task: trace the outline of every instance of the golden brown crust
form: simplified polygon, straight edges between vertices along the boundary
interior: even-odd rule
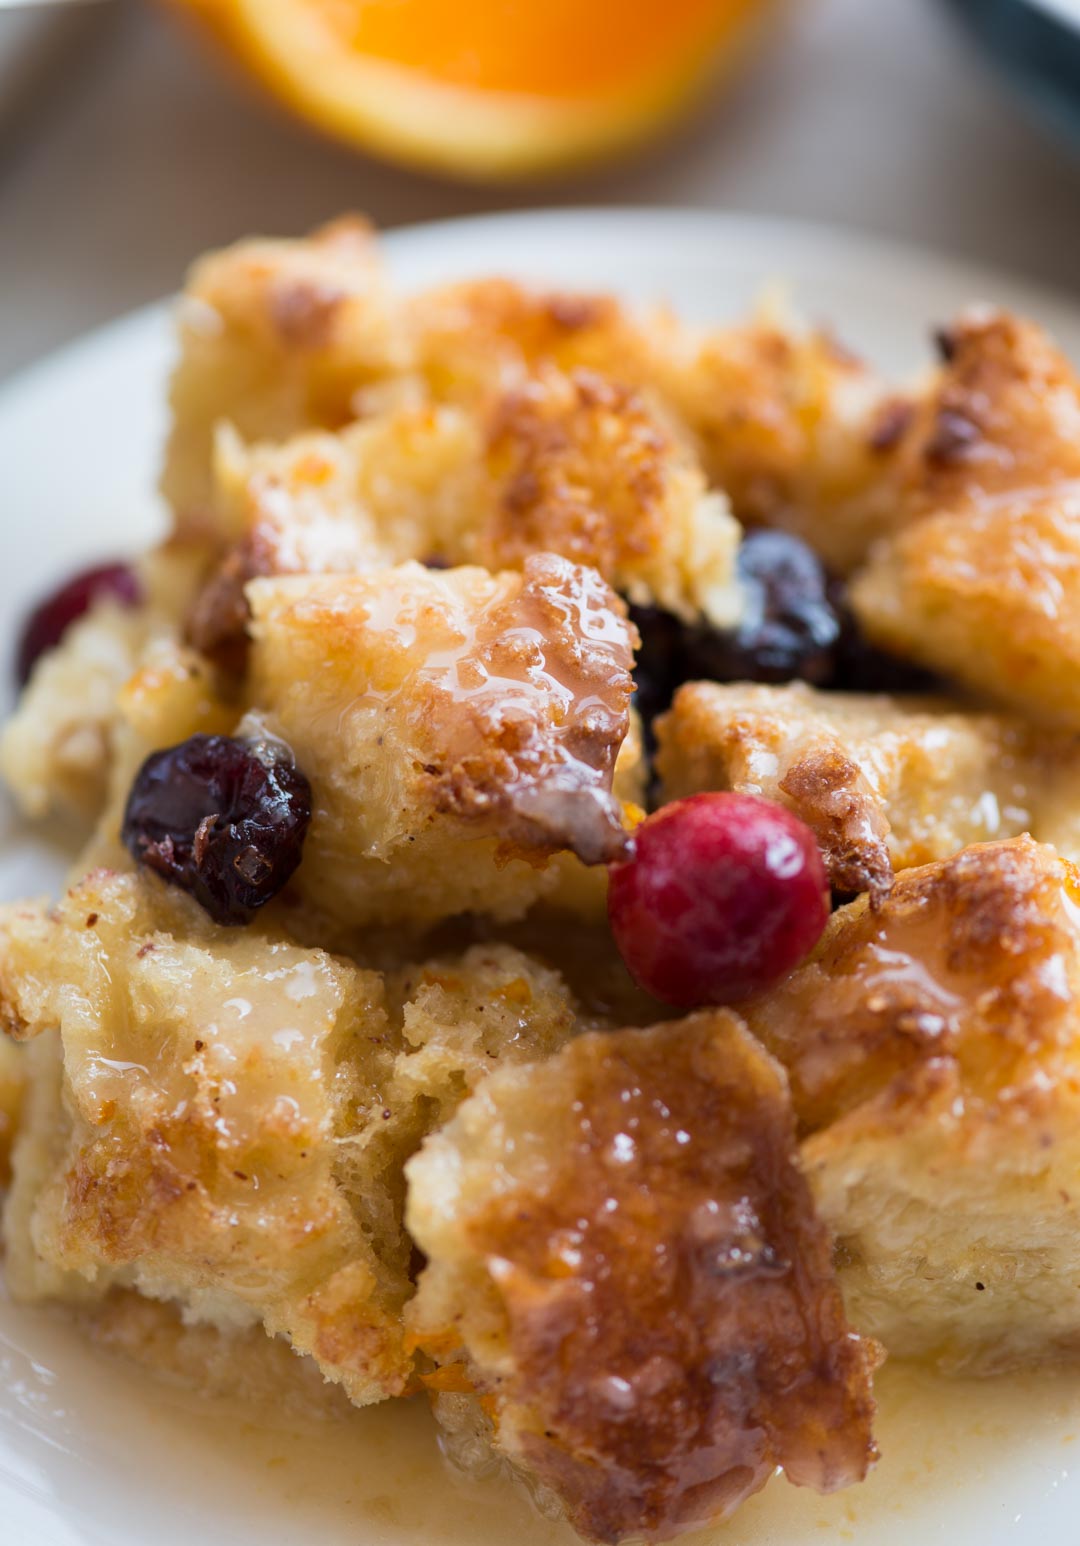
[[[702,343],[696,356],[673,372],[667,390],[688,423],[700,434],[709,473],[729,492],[738,518],[792,529],[806,538],[832,567],[846,574],[858,568],[878,540],[890,538],[933,511],[970,506],[1007,490],[1043,488],[1080,475],[1080,390],[1071,366],[1037,327],[1007,313],[983,308],[967,312],[942,334],[944,362],[923,387],[906,394],[889,394],[823,336],[762,322],[715,333]]]
[[[219,539],[226,550],[224,599],[236,598],[236,571],[257,556],[263,574],[346,572],[413,558],[449,566],[479,562],[490,569],[520,568],[527,557],[549,551],[598,570],[609,583],[638,602],[655,602],[690,618],[702,612],[726,622],[737,607],[733,569],[739,530],[720,495],[708,493],[703,471],[687,442],[671,427],[657,402],[581,368],[568,374],[540,364],[528,375],[494,387],[480,402],[446,406],[427,398],[397,404],[333,436],[308,433],[276,446],[244,446],[232,435],[221,435],[215,473],[215,515]],[[219,579],[202,605],[212,619],[221,606]]]
[[[410,1166],[410,1225],[429,1258],[413,1317],[419,1336],[444,1355],[448,1324],[463,1338],[471,1374],[493,1416],[496,1447],[559,1498],[577,1529],[594,1540],[661,1539],[728,1514],[781,1464],[791,1480],[827,1491],[863,1476],[873,1457],[867,1350],[848,1332],[830,1266],[830,1242],[818,1223],[795,1159],[792,1124],[783,1077],[732,1015],[721,1011],[645,1031],[585,1036],[543,1066],[492,1079]]]
[[[354,417],[354,397],[367,381],[391,369],[396,350],[394,310],[385,288],[370,227],[359,219],[343,219],[328,225],[303,242],[253,240],[203,258],[192,271],[179,312],[182,355],[170,387],[173,423],[162,481],[163,491],[176,513],[178,531],[188,536],[205,532],[213,498],[211,472],[215,432],[224,420],[250,439],[279,438],[313,426],[339,427]]]
[[[981,307],[966,312],[938,335],[944,364],[927,397],[916,405],[916,411],[898,450],[895,474],[899,496],[913,516],[982,500],[1010,489],[1032,488],[1080,476],[1080,392],[1072,366],[1037,326],[1006,312]]]
[[[834,746],[810,751],[791,765],[776,787],[817,835],[832,889],[840,893],[868,892],[876,896],[886,892],[892,883],[893,868],[888,846],[889,823],[857,762]]]
[[[890,896],[876,907],[864,901],[838,911],[814,959],[745,1011],[751,1027],[786,1065],[805,1138],[801,1154],[819,1207],[835,1234],[845,1304],[854,1324],[899,1356],[929,1358],[943,1368],[986,1372],[1075,1358],[1080,1350],[1080,1192],[1080,1088],[1076,1008],[1080,979],[1080,875],[1052,850],[1022,838],[968,849],[952,859],[899,875]]]
[[[745,325],[698,332],[681,326],[667,314],[634,317],[610,298],[566,297],[556,302],[503,281],[487,281],[418,297],[412,310],[427,382],[434,393],[461,400],[489,387],[499,374],[523,377],[546,362],[565,372],[583,369],[603,376],[619,390],[647,390],[670,424],[677,424],[699,449],[709,481],[728,495],[739,520],[786,525],[805,533],[834,562],[865,551],[871,521],[890,529],[887,513],[864,496],[881,478],[881,455],[868,443],[880,393],[876,379],[826,332],[805,332],[789,321],[761,314]],[[529,504],[535,491],[525,483]]]
[[[1035,720],[1075,731],[1080,727],[1080,488],[1063,483],[1058,488],[1022,490],[923,517],[875,552],[855,580],[850,594],[862,628],[874,642],[1004,703]]]
[[[633,385],[641,380],[648,351],[640,327],[612,295],[535,291],[509,279],[494,278],[440,286],[414,297],[409,307],[408,326],[413,342],[417,370],[435,396],[463,402],[489,395],[498,384],[547,363],[563,371],[581,367]]]
[[[948,856],[973,842],[1028,832],[1080,858],[1080,814],[1074,792],[1080,772],[1080,751],[1073,737],[1040,732],[1014,717],[978,712],[958,701],[936,697],[914,698],[824,692],[797,682],[786,686],[692,683],[677,692],[671,711],[657,723],[657,768],[665,801],[712,789],[734,789],[779,800],[810,825],[822,848],[833,887],[837,892],[886,891],[893,872]]]
[[[529,558],[522,572],[494,576],[475,568],[436,572],[411,564],[362,576],[257,580],[248,589],[255,616],[249,701],[271,731],[287,741],[314,788],[315,812],[297,882],[302,894],[350,924],[407,921],[419,925],[468,910],[517,917],[558,878],[542,865],[563,848],[594,864],[624,850],[620,803],[611,794],[615,760],[630,725],[632,633],[622,605],[596,574],[548,554]]]
[[[50,1057],[35,1069],[31,1109],[15,1155],[15,1192],[5,1222],[13,1289],[23,1298],[100,1299],[118,1282],[180,1305],[188,1318],[229,1329],[261,1324],[310,1357],[359,1404],[406,1392],[413,1384],[413,1351],[406,1345],[401,1311],[412,1290],[411,1244],[403,1229],[403,1163],[425,1134],[498,1064],[549,1055],[577,1030],[576,1005],[557,974],[505,945],[479,946],[384,975],[297,945],[262,923],[242,931],[217,929],[191,901],[149,877],[98,872],[73,889],[56,909],[8,908],[0,918],[0,999],[5,1019]]]
[[[789,320],[763,312],[743,325],[681,335],[675,347],[659,338],[649,377],[697,437],[709,478],[729,495],[736,517],[745,523],[781,526],[801,534],[835,569],[846,570],[859,558],[878,531],[891,529],[890,511],[875,495],[883,473],[879,418],[882,390],[875,376],[823,331],[804,331]]]
[[[942,334],[945,363],[894,451],[881,490],[898,512],[891,538],[873,549],[853,585],[852,600],[861,625],[873,641],[1043,721],[1080,729],[1080,491],[1080,385],[1071,366],[1038,328],[1007,313],[981,310],[967,313]]]
[[[940,1072],[954,1062],[963,1073],[968,1099],[993,1100],[1008,1083],[1031,1077],[1048,1058],[1052,1064],[1072,1040],[1071,985],[1080,975],[1080,875],[1072,864],[1027,837],[972,847],[948,860],[899,874],[888,897],[876,904],[863,900],[837,911],[814,957],[779,987],[746,1007],[747,1023],[788,1069],[797,1114],[804,1130],[817,1130],[929,1063]]]
[[[696,472],[688,450],[679,455],[671,437],[638,392],[580,368],[565,377],[549,371],[510,390],[496,403],[490,422],[488,445],[489,469],[497,487],[492,522],[477,556],[492,568],[517,567],[531,553],[549,550],[598,569],[606,577],[631,576],[647,568],[651,558],[670,544],[672,497],[667,486],[681,479],[692,483]],[[695,494],[704,498],[703,481]]]

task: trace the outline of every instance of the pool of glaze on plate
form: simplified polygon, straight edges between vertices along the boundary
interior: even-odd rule
[[[88,1344],[61,1315],[0,1305],[0,1476],[49,1521],[58,1498],[73,1520],[94,1521],[89,1531],[56,1534],[63,1542],[132,1543],[172,1546],[195,1540],[274,1546],[563,1546],[575,1537],[539,1517],[506,1481],[465,1482],[449,1472],[438,1455],[428,1414],[421,1402],[398,1403],[333,1420],[301,1419],[185,1393]],[[810,1542],[855,1540],[868,1546],[910,1546],[911,1541],[1029,1540],[1041,1506],[1068,1479],[1080,1426],[1080,1374],[1029,1375],[982,1382],[950,1381],[894,1364],[879,1376],[881,1464],[866,1485],[823,1499],[775,1480],[725,1527],[691,1539],[736,1546],[800,1546]]]

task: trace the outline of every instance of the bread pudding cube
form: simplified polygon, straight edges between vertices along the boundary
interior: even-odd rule
[[[892,392],[824,337],[766,323],[707,337],[670,394],[685,421],[699,433],[709,474],[730,496],[739,519],[790,528],[806,539],[836,572],[855,572],[878,545],[937,511],[976,510],[983,502],[1010,491],[1032,491],[1069,482],[1080,472],[1080,388],[1071,365],[1036,326],[1006,312],[976,307],[938,334],[942,365],[910,388]]]
[[[642,332],[610,297],[534,293],[509,280],[494,279],[436,288],[414,297],[395,296],[387,285],[375,241],[366,222],[354,218],[336,221],[303,240],[247,240],[201,259],[190,274],[179,311],[181,354],[171,388],[173,423],[162,487],[184,535],[203,534],[211,510],[213,441],[220,424],[229,423],[248,441],[283,441],[307,429],[337,429],[392,406],[425,398],[437,403],[475,406],[543,360],[565,371],[581,366],[632,384],[644,377]]]
[[[638,385],[650,374],[652,336],[673,336],[677,325],[666,313],[641,320],[610,294],[533,289],[508,278],[493,277],[439,285],[410,297],[406,303],[416,371],[426,390],[441,401],[475,402],[489,395],[494,387],[528,375],[538,364],[549,364],[562,371],[585,369],[626,385]]]
[[[877,443],[884,405],[889,401],[878,376],[824,331],[807,329],[775,306],[765,305],[747,323],[695,332],[684,328],[675,346],[658,351],[654,373],[657,389],[695,436],[710,482],[727,493],[737,518],[746,524],[784,527],[807,540],[832,568],[844,572],[861,556],[879,531],[892,529],[890,505],[876,494],[889,459]]]
[[[817,1218],[796,1157],[794,1130],[783,1074],[732,1015],[722,1009],[664,1027],[583,1035],[546,1063],[495,1073],[408,1165],[408,1225],[428,1259],[409,1317],[414,1335],[439,1363],[425,1379],[458,1460],[474,1466],[493,1445],[587,1538],[612,1543],[629,1537],[659,1540],[724,1517],[782,1466],[791,1481],[826,1491],[863,1477],[873,1457],[868,1350],[848,1330],[832,1271],[829,1238]]]
[[[886,485],[900,516],[892,536],[872,548],[852,584],[852,602],[861,626],[872,641],[1045,723],[1080,729],[1080,633],[1075,622],[1080,596],[1080,384],[1070,364],[1037,328],[1005,313],[976,310],[941,334],[945,363],[930,390],[913,407],[910,425],[900,439]]]
[[[176,514],[179,534],[190,539],[205,534],[211,503],[212,440],[221,421],[229,421],[245,438],[280,439],[311,426],[340,426],[355,417],[353,399],[364,383],[407,363],[396,337],[396,318],[370,228],[361,220],[343,218],[302,241],[252,240],[202,258],[191,272],[178,313],[181,355],[170,386],[172,425],[161,489]]]
[[[226,549],[192,616],[190,638],[201,650],[235,669],[242,669],[246,621],[242,587],[257,575],[361,571],[410,559],[449,565],[479,564],[492,569],[520,568],[531,555],[549,551],[598,570],[613,587],[639,603],[657,604],[690,620],[702,615],[719,627],[737,618],[740,602],[733,566],[740,531],[721,495],[708,492],[703,472],[688,445],[649,398],[581,369],[567,375],[548,366],[497,392],[479,408],[423,402],[390,409],[333,434],[310,433],[279,444],[244,445],[233,432],[221,435],[216,459],[215,530]]]
[[[0,912],[0,1020],[16,1037],[29,1039],[30,1084],[5,1220],[8,1281],[18,1298],[84,1302],[125,1286],[178,1305],[187,1320],[239,1331],[259,1324],[310,1357],[359,1404],[404,1392],[414,1378],[401,1315],[411,1291],[411,1244],[403,1228],[403,1160],[499,1062],[547,1056],[578,1030],[577,1008],[557,973],[498,943],[383,973],[294,943],[272,929],[220,930],[196,905],[150,876],[92,873],[54,909],[11,906]]]
[[[31,1122],[15,1148],[15,1184],[7,1216],[10,1284],[19,1297],[99,1295],[118,1283],[182,1304],[191,1317],[241,1327],[262,1321],[270,1334],[284,1333],[362,1401],[404,1389],[409,1367],[396,1326],[408,1279],[392,1248],[377,1255],[340,1173],[339,1135],[376,1117],[393,1064],[380,978],[333,958],[254,931],[217,931],[195,905],[147,879],[99,872],[71,892],[54,912],[8,908],[0,932],[0,1001],[5,1022],[16,1035],[54,1039],[56,1083],[52,1121]],[[28,1158],[42,1142],[51,1151],[44,1165]]]
[[[890,457],[889,478],[907,520],[965,506],[974,509],[998,495],[1068,483],[1080,475],[1080,383],[1070,362],[1038,326],[1013,314],[987,307],[969,308],[936,336],[942,361],[921,392],[912,395]]]
[[[1006,493],[927,515],[874,552],[852,584],[851,600],[865,634],[878,645],[924,665],[1045,725],[1080,731],[1080,486],[1064,483]]]
[[[254,637],[249,680],[250,703],[264,731],[285,741],[313,787],[314,813],[296,886],[311,903],[353,926],[388,923],[423,925],[456,913],[478,911],[505,919],[517,917],[559,882],[550,856],[567,849],[590,865],[609,860],[625,847],[621,808],[611,791],[616,757],[628,731],[633,637],[620,603],[595,572],[547,555],[527,559],[522,572],[493,575],[476,567],[439,572],[410,564],[364,576],[256,580],[249,585]]]
[[[856,1328],[899,1356],[927,1357],[946,1367],[986,1372],[1076,1354],[1080,1333],[1080,872],[1052,849],[1022,837],[969,848],[957,856],[900,874],[886,899],[855,902],[837,912],[814,958],[777,989],[743,1007],[751,1029],[787,1068],[803,1138],[802,1159],[820,1211],[835,1234],[845,1306]]]
[[[1072,737],[1039,733],[1021,719],[979,711],[945,698],[910,698],[820,691],[798,682],[782,687],[699,682],[685,685],[656,727],[659,745],[656,763],[665,802],[712,789],[759,794],[785,805],[812,828],[822,849],[835,892],[887,891],[895,871],[949,856],[974,842],[1028,833],[1080,858],[1080,750]]]
[[[718,626],[734,622],[739,610],[733,567],[740,531],[722,495],[708,492],[704,471],[656,398],[581,369],[563,375],[551,369],[539,372],[503,394],[495,404],[486,431],[487,470],[492,487],[486,524],[466,536],[470,558],[493,567],[520,564],[529,554],[548,549],[595,568],[634,602],[658,605],[691,620],[701,615]]]
[[[824,331],[808,329],[782,307],[765,300],[747,322],[706,328],[685,325],[664,309],[634,313],[609,296],[532,294],[509,281],[488,279],[422,293],[407,303],[424,390],[443,402],[483,401],[496,382],[520,383],[544,366],[602,377],[611,388],[641,391],[698,451],[709,484],[727,496],[739,521],[785,526],[806,536],[831,563],[842,569],[863,553],[878,529],[891,530],[889,501],[877,497],[887,457],[878,441],[894,407],[877,377]]]

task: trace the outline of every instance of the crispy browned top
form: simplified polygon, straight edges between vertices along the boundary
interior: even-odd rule
[[[929,1065],[960,1068],[969,1098],[992,1098],[1005,1086],[1029,1084],[1076,1035],[1072,1007],[1080,966],[1080,873],[1050,848],[1021,837],[1010,841],[974,846],[950,859],[901,873],[888,897],[875,906],[862,900],[837,911],[816,956],[777,989],[744,1008],[750,1027],[788,1068],[797,1114],[805,1129],[821,1128],[867,1098]]]
[[[513,1372],[495,1387],[498,1436],[562,1499],[577,1530],[605,1543],[641,1536],[657,1540],[726,1515],[782,1465],[791,1481],[828,1490],[862,1478],[873,1457],[867,1350],[847,1329],[830,1262],[830,1246],[796,1162],[792,1119],[783,1075],[731,1014],[721,1011],[641,1032],[603,1033],[580,1038],[527,1078],[551,1131],[547,1165],[461,1221],[471,1250],[484,1259],[505,1313]],[[528,1112],[502,1108],[502,1089],[485,1087],[508,1134]]]
[[[1038,327],[1006,312],[981,308],[968,311],[938,336],[944,362],[940,378],[907,427],[898,455],[902,489],[917,511],[931,510],[1026,485],[1036,485],[1080,475],[1080,390],[1071,365]]]
[[[1080,751],[1074,736],[1039,731],[1019,717],[993,714],[946,696],[903,697],[818,690],[800,682],[783,685],[695,682],[679,688],[670,711],[657,722],[657,766],[665,801],[704,791],[732,789],[780,801],[811,826],[822,849],[833,889],[840,892],[887,891],[892,873],[950,856],[970,844],[1029,833],[1069,854],[1078,850],[1075,785],[1080,774]]]
[[[438,394],[460,398],[488,392],[495,381],[523,371],[547,360],[565,370],[581,365],[621,380],[640,380],[646,348],[637,327],[612,295],[531,291],[512,280],[491,278],[453,284],[423,292],[412,299],[408,321],[421,372]]]
[[[787,770],[777,786],[814,830],[822,850],[832,888],[839,893],[859,893],[867,891],[877,895],[887,891],[892,881],[892,867],[887,840],[889,828],[887,817],[874,800],[865,776],[856,761],[837,747],[814,749]]]
[[[456,725],[456,734],[442,739],[440,760],[429,770],[437,808],[460,815],[488,817],[493,805],[507,817],[499,833],[508,840],[570,847],[585,862],[608,860],[625,847],[619,805],[610,792],[616,755],[629,729],[633,628],[623,620],[621,606],[598,574],[546,553],[525,560],[521,590],[485,616],[477,629],[471,665],[477,680],[445,680],[436,716],[446,730]],[[545,720],[520,712],[523,687],[534,697],[545,691],[554,700]]]
[[[622,604],[598,574],[549,553],[528,558],[521,572],[492,576],[475,567],[441,572],[408,565],[367,575],[256,582],[249,590],[259,622],[251,690],[255,708],[288,709],[280,724],[317,788],[343,782],[340,768],[374,770],[361,817],[373,824],[391,781],[406,793],[412,832],[422,831],[435,813],[468,823],[471,831],[541,855],[569,847],[589,864],[613,858],[625,849],[620,804],[610,792],[615,759],[628,730],[634,633]],[[386,818],[400,822],[400,801]],[[309,678],[299,694],[293,683]]]
[[[564,377],[550,369],[511,389],[497,401],[489,432],[489,462],[499,493],[482,557],[493,567],[517,566],[528,554],[547,549],[596,568],[607,577],[632,569],[670,541],[667,485],[678,466],[672,439],[638,393],[582,368]]]
[[[1045,488],[1023,488],[940,510],[908,526],[892,542],[879,546],[854,582],[850,596],[862,628],[876,643],[1015,708],[1030,719],[1076,731],[1080,726],[1080,482],[1049,482]]]
[[[675,396],[700,435],[710,472],[730,494],[738,514],[749,521],[770,524],[791,504],[820,496],[819,479],[831,482],[828,457],[821,458],[821,442],[836,428],[837,398],[848,383],[874,385],[874,379],[864,366],[825,331],[800,335],[792,328],[758,317],[746,325],[719,330],[705,336],[694,371],[675,384]],[[837,475],[831,492],[843,496],[846,469],[838,461],[832,470]]]

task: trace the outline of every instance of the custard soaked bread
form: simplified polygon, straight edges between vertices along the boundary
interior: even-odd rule
[[[829,1244],[798,1169],[784,1077],[730,1015],[652,1030],[593,1034],[558,975],[506,945],[481,946],[385,974],[294,944],[272,930],[224,931],[152,878],[95,873],[53,911],[11,907],[0,922],[0,1009],[10,1032],[33,1043],[36,1086],[6,1213],[9,1281],[19,1298],[95,1302],[126,1286],[181,1307],[188,1321],[242,1334],[254,1324],[285,1338],[361,1404],[425,1384],[433,1392],[472,1387],[473,1364],[447,1366],[444,1317],[466,1344],[486,1390],[495,1357],[499,1445],[597,1540],[674,1530],[726,1514],[781,1463],[792,1480],[827,1490],[862,1475],[872,1457],[867,1352],[848,1331],[829,1264]],[[412,1236],[433,1255],[415,1317],[402,1316],[413,1290],[410,1238],[403,1225],[404,1161],[473,1089],[492,1093],[415,1164]],[[578,1343],[578,1370],[565,1391],[545,1349],[565,1336]],[[581,1295],[590,1280],[611,1300],[599,1342]],[[513,1351],[494,1357],[501,1335],[487,1270],[511,1312]],[[465,1135],[482,1151],[462,1154],[461,1196],[444,1195],[458,1169],[443,1159]],[[539,1191],[532,1215],[504,1191],[511,1179]],[[668,1302],[657,1300],[656,1262],[670,1251]],[[690,1381],[694,1408],[674,1423]],[[520,1064],[519,1081],[492,1077]],[[739,1371],[731,1389],[717,1370]],[[680,1314],[689,1289],[695,1315]],[[568,1062],[554,1055],[574,1038]]]
[[[939,383],[919,408],[897,452],[896,496],[904,518],[893,537],[872,550],[852,585],[852,600],[862,626],[875,641],[1043,722],[1080,729],[1080,648],[1075,621],[1080,603],[1080,439],[1080,385],[1070,364],[1037,329],[1006,314],[979,312],[967,315],[941,336],[945,359]]]
[[[441,565],[480,564],[493,569],[520,568],[529,556],[551,551],[592,567],[635,602],[657,604],[691,619],[702,612],[720,625],[731,621],[739,610],[733,566],[740,531],[722,495],[707,489],[705,475],[692,451],[640,394],[588,371],[564,375],[549,366],[498,392],[482,410],[427,402],[392,408],[334,433],[304,434],[283,444],[243,444],[233,432],[221,436],[215,463],[215,515],[224,553],[191,618],[191,639],[209,654],[220,656],[245,629],[242,587],[257,575],[354,571],[412,558]]]
[[[390,294],[367,234],[349,225],[330,228],[309,244],[246,244],[210,259],[193,274],[174,398],[176,421],[166,480],[181,535],[247,543],[229,571],[250,574],[427,557],[500,566],[545,547],[593,564],[634,599],[728,626],[738,610],[731,574],[738,519],[796,531],[835,569],[850,575],[857,617],[871,640],[985,693],[1072,728],[1080,721],[1069,687],[1078,672],[1069,633],[1079,392],[1071,367],[1035,327],[999,312],[969,312],[942,333],[943,364],[916,389],[889,390],[831,340],[766,314],[743,327],[696,333],[665,317],[636,317],[606,298],[533,294],[502,280],[407,296]],[[296,544],[279,531],[282,506],[298,508]],[[214,433],[227,424],[243,438],[225,439],[214,473]],[[373,456],[393,470],[382,480],[369,471]]]
[[[872,1460],[869,1349],[848,1331],[832,1271],[830,1246],[799,1168],[784,1076],[732,1014],[722,1011],[647,1030],[580,1036],[545,1065],[495,1073],[409,1164],[409,1228],[430,1259],[408,1317],[415,1336],[440,1362],[427,1384],[453,1449],[474,1464],[488,1441],[584,1534],[594,1540],[659,1539],[727,1516],[780,1466],[790,1481],[826,1492],[862,1478]]]
[[[657,724],[659,746],[656,762],[665,801],[722,788],[764,795],[787,806],[813,828],[825,857],[832,886],[838,893],[883,892],[891,885],[893,872],[949,856],[972,843],[1029,832],[1071,857],[1080,858],[1080,747],[1073,736],[1044,733],[1020,718],[978,711],[957,699],[818,691],[803,683],[778,686],[698,682],[681,688],[670,713]]]
[[[390,293],[364,228],[339,222],[306,243],[249,243],[215,255],[194,269],[181,313],[183,353],[173,386],[174,425],[164,482],[181,537],[243,536],[264,525],[278,563],[290,561],[272,512],[291,491],[307,509],[306,524],[334,532],[307,542],[304,567],[339,562],[343,544],[369,544],[374,559],[446,555],[453,561],[504,565],[516,555],[550,549],[593,564],[638,601],[652,600],[677,613],[732,620],[731,559],[737,534],[724,493],[740,518],[826,533],[831,512],[878,484],[883,460],[877,446],[884,393],[876,378],[830,339],[765,312],[744,326],[712,331],[687,329],[666,314],[634,315],[607,296],[534,292],[498,278],[403,296]],[[393,471],[381,479],[370,471],[373,458]]]
[[[617,756],[629,730],[633,633],[617,600],[597,574],[550,555],[528,559],[522,574],[493,575],[479,567],[440,572],[413,565],[349,577],[261,580],[250,586],[254,639],[250,670],[250,699],[264,729],[287,744],[312,783],[316,809],[297,883],[303,895],[346,923],[402,922],[420,926],[470,909],[513,918],[557,884],[559,872],[545,861],[564,849],[593,864],[623,852],[626,839],[612,784]]]
[[[241,682],[222,678],[209,661],[181,642],[176,621],[146,638],[147,618],[105,607],[82,622],[80,634],[42,662],[3,744],[14,786],[29,807],[40,781],[54,803],[62,799],[71,759],[52,741],[52,675],[62,667],[78,676],[80,636],[136,626],[110,695],[80,698],[95,724],[93,765],[78,785],[102,814],[87,862],[123,865],[122,816],[141,760],[156,749],[191,735],[245,733],[287,746],[312,785],[315,811],[296,890],[341,928],[361,928],[374,922],[422,927],[468,910],[518,918],[541,896],[593,912],[603,907],[602,874],[586,875],[573,855],[594,866],[624,846],[623,802],[640,795],[636,739],[630,708],[634,633],[622,604],[595,572],[547,555],[528,559],[522,571],[495,575],[479,568],[433,571],[414,564],[360,574],[259,580],[250,585],[253,643]],[[56,745],[48,780],[26,751],[33,745]]]
[[[990,1370],[1057,1358],[1080,1347],[1080,1081],[1078,1077],[1080,966],[1080,873],[1051,848],[1020,839],[972,847],[952,858],[900,874],[885,902],[859,901],[839,910],[814,958],[779,988],[746,1008],[748,1024],[788,1069],[795,1109],[803,1134],[802,1159],[818,1205],[837,1237],[844,1301],[855,1325],[899,1356],[928,1356],[949,1367]]]
[[[189,1320],[237,1330],[258,1324],[310,1356],[359,1403],[410,1389],[414,1365],[402,1324],[402,1308],[412,1291],[409,1241],[402,1226],[404,1159],[475,1083],[501,1062],[547,1057],[578,1029],[576,1005],[558,975],[506,945],[481,946],[383,974],[295,944],[274,928],[221,929],[193,902],[149,877],[96,872],[71,891],[56,910],[10,906],[0,919],[0,1014],[9,1033],[31,1041],[33,1081],[5,1219],[8,1283],[21,1299],[97,1300],[118,1285],[179,1305]]]
[[[172,424],[162,487],[185,535],[199,534],[209,521],[212,499],[210,470],[213,440],[219,423],[227,420],[246,438],[281,439],[303,428],[326,425],[338,427],[353,417],[352,399],[365,382],[381,377],[401,356],[395,316],[372,231],[363,221],[345,220],[329,225],[306,242],[256,241],[203,258],[193,270],[177,317],[182,353],[169,390]]]

